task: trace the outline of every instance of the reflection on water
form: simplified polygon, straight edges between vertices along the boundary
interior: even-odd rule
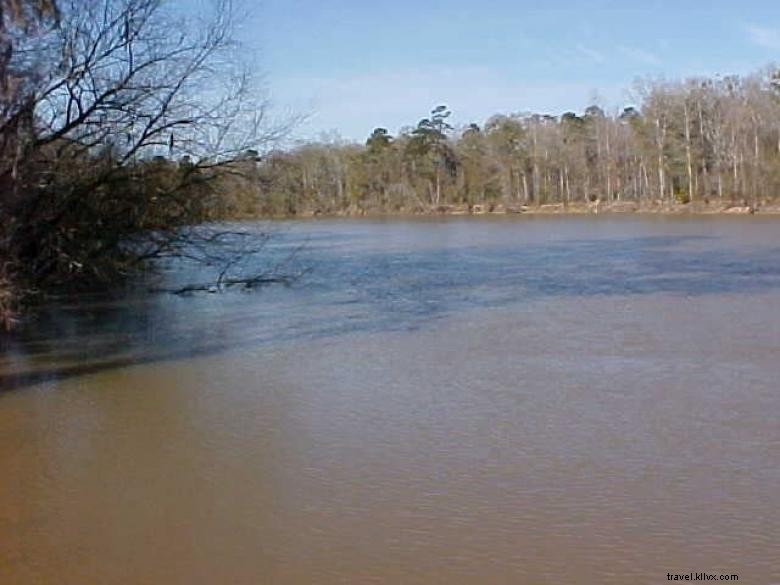
[[[261,292],[179,297],[167,294],[127,295],[121,298],[53,303],[14,340],[4,340],[5,372],[0,371],[0,388],[8,389],[117,366],[225,351],[240,346],[318,338],[355,332],[417,329],[432,320],[476,308],[509,306],[552,297],[588,298],[593,296],[667,294],[690,296],[770,292],[780,288],[780,247],[774,222],[702,221],[570,220],[555,218],[545,221],[511,222],[302,222],[280,231],[265,261],[269,266],[303,245],[295,263],[312,269],[305,279],[291,288],[267,289]],[[199,280],[197,276],[177,270],[179,283]]]
[[[4,341],[0,383],[0,471],[14,480],[0,482],[0,582],[19,583],[588,583],[664,582],[667,572],[737,572],[743,582],[780,582],[780,567],[774,551],[780,534],[780,394],[780,242],[775,221],[754,218],[694,220],[524,218],[515,221],[305,222],[287,224],[269,253],[281,257],[305,243],[297,261],[314,269],[302,283],[255,292],[183,297],[152,295],[53,304],[20,337]]]

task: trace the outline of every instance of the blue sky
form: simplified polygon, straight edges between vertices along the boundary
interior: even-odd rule
[[[454,0],[439,2],[426,0],[245,0],[250,16],[242,21],[240,34],[245,43],[256,52],[258,72],[263,74],[276,107],[310,115],[308,121],[297,130],[301,137],[314,137],[334,129],[347,139],[363,140],[378,125],[396,132],[403,126],[414,124],[436,104],[448,104],[456,123],[483,122],[490,114],[529,111],[557,114],[567,110],[581,111],[596,98],[607,108],[632,103],[627,91],[638,76],[675,78],[703,74],[748,73],[780,59],[780,2],[776,0],[723,0],[567,1]]]

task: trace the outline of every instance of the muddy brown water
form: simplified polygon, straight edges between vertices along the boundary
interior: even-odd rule
[[[297,261],[315,269],[294,287],[183,298],[158,295],[106,300],[67,300],[53,305],[14,339],[3,341],[0,381],[0,581],[5,584],[543,584],[666,583],[668,573],[737,574],[741,583],[780,584],[780,221],[755,218],[662,219],[523,218],[519,220],[345,221],[292,222],[278,226],[278,253],[305,244]]]

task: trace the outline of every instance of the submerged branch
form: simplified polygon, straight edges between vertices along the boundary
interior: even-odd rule
[[[294,274],[281,274],[267,273],[246,277],[222,278],[213,283],[208,283],[190,284],[180,287],[160,287],[151,289],[151,292],[163,292],[178,295],[184,295],[199,292],[216,293],[221,292],[229,288],[240,287],[246,290],[273,284],[281,284],[289,287],[307,273],[310,269],[306,269]]]

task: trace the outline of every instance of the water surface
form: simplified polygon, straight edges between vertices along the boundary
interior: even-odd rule
[[[379,583],[662,583],[668,572],[736,573],[746,583],[780,583],[780,423],[780,223],[763,218],[522,218],[493,220],[289,222],[275,225],[268,265],[298,249],[294,263],[314,269],[294,286],[220,295],[138,295],[109,299],[71,299],[52,304],[20,336],[3,342],[0,386],[0,583],[267,583],[294,584]],[[195,278],[180,269],[172,278]]]

